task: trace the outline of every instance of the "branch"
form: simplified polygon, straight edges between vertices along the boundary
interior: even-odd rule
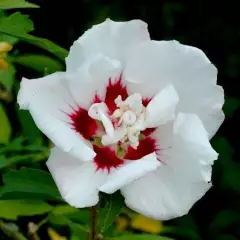
[[[91,224],[90,240],[96,240],[97,236],[97,220],[98,216],[97,214],[98,208],[97,204],[96,206],[94,206],[90,208],[91,214],[91,222],[90,226]]]
[[[17,226],[15,224],[9,223],[4,223],[4,222],[0,220],[0,231],[1,229],[3,233],[9,237],[15,240],[27,240],[18,230]]]

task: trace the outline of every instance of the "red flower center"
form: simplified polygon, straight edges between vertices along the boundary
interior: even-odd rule
[[[157,145],[155,139],[150,136],[155,130],[155,128],[148,128],[140,133],[141,138],[140,138],[138,147],[135,149],[126,143],[118,142],[112,146],[102,146],[101,141],[94,141],[97,139],[99,140],[105,132],[103,127],[101,123],[95,119],[91,118],[88,114],[88,110],[83,108],[79,106],[79,107],[72,112],[73,113],[68,114],[70,118],[73,129],[80,134],[87,140],[92,142],[94,151],[96,152],[96,156],[94,160],[97,170],[105,169],[109,172],[111,168],[116,168],[124,163],[123,159],[134,160],[140,159],[146,155],[158,150]],[[123,85],[122,74],[118,79],[114,81],[111,78],[106,88],[106,95],[104,100],[100,99],[100,97],[96,94],[93,98],[93,103],[99,103],[104,102],[108,109],[110,115],[112,115],[117,108],[115,100],[117,97],[121,96],[122,100],[126,100],[129,96],[125,85]],[[146,107],[152,98],[142,99],[142,105]],[[120,154],[122,158],[118,157]],[[113,125],[115,124],[113,121]]]

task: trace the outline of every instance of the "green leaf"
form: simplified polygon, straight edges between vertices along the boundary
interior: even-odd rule
[[[46,153],[46,151],[49,155],[49,148],[46,147],[42,145],[36,143],[32,144],[26,144],[25,138],[19,137],[17,138],[16,138],[10,142],[3,148],[0,149],[0,153],[4,154],[8,154],[17,155],[22,153],[23,152],[27,154],[30,153]]]
[[[215,136],[212,141],[212,145],[216,152],[219,153],[219,159],[224,167],[228,167],[231,163],[232,161],[232,157],[233,151],[230,144],[227,139],[221,136]]]
[[[0,19],[0,41],[5,41],[11,44],[14,44],[18,42],[18,38],[13,34],[8,34],[4,33],[4,30],[8,30],[14,33],[19,34],[25,34],[34,30],[33,24],[32,22],[27,15],[22,15],[21,13],[17,12],[9,16],[4,16],[1,18]]]
[[[3,154],[7,153],[8,151],[15,150],[21,150],[21,149],[24,139],[20,137],[21,138],[16,138],[10,142],[9,141],[8,145],[4,146],[5,147],[0,148],[0,153]]]
[[[0,156],[0,170],[2,170],[4,168],[11,166],[13,164],[15,164],[21,161],[21,159],[15,158],[9,158],[11,159],[4,157],[6,156]]]
[[[62,60],[66,60],[65,59],[68,53],[68,51],[57,45],[49,40],[41,38],[36,37],[29,34],[27,33],[33,30],[33,25],[31,20],[26,16],[19,13],[15,13],[10,16],[6,18],[1,18],[0,21],[0,35],[2,34],[11,36],[27,42],[43,49],[44,49],[53,54]]]
[[[0,84],[2,84],[7,91],[10,92],[12,89],[15,78],[15,71],[16,73],[14,66],[10,64],[9,65],[7,70],[4,70],[6,71],[0,69]]]
[[[79,209],[72,207],[68,205],[60,205],[56,207],[55,207],[50,216],[49,215],[49,220],[52,224],[61,225],[67,225],[73,230],[79,231],[82,232],[89,232],[90,214],[89,209]]]
[[[64,61],[68,54],[68,51],[54,43],[47,39],[41,38],[36,37],[29,34],[22,34],[14,32],[11,30],[4,30],[3,32],[10,35],[15,36],[21,40],[41,48],[51,53],[56,56],[60,59]],[[0,27],[0,32],[2,31]]]
[[[48,154],[49,156],[48,152],[44,152],[42,153],[22,154],[14,155],[10,157],[7,158],[3,156],[0,156],[0,170],[4,168],[6,168],[19,163],[23,164],[24,163],[25,165],[30,164],[43,160],[47,159]]]
[[[114,222],[117,217],[121,212],[123,208],[124,204],[124,200],[122,196],[119,192],[118,192],[111,195],[103,195],[104,197],[104,202],[105,200],[104,206],[99,208],[98,213],[98,225],[101,233],[102,233],[108,229]]]
[[[74,239],[78,235],[78,239],[83,239],[87,238],[87,233],[89,232],[90,214],[89,209],[79,209],[72,207],[68,205],[57,205],[59,206],[55,207],[51,214],[49,215],[48,219],[51,224],[56,225],[63,226],[67,226],[71,229],[72,235],[72,239]],[[77,234],[76,236],[75,234],[76,232]]]
[[[36,71],[43,73],[47,71],[48,74],[63,70],[64,68],[64,66],[58,61],[50,57],[43,55],[31,54],[28,55],[18,56],[14,58],[13,57],[13,62],[16,63],[20,64],[23,66],[34,69]]]
[[[29,141],[33,142],[41,138],[42,138],[42,134],[40,130],[37,127],[29,112],[24,110],[20,110],[17,106],[17,111],[18,117],[20,121],[20,123],[22,127],[23,134]]]
[[[20,216],[30,216],[43,214],[49,212],[53,209],[53,207],[46,203],[38,200],[0,200],[0,209],[1,209],[0,213],[0,217],[5,219],[12,220],[16,220]]]
[[[226,138],[219,136],[215,136],[212,142],[212,144],[214,148],[219,154],[219,158],[217,162],[215,163],[215,167],[213,173],[214,173],[214,178],[216,177],[217,182],[216,180],[215,186],[219,185],[220,187],[221,188],[235,191],[240,192],[240,181],[239,176],[240,168],[240,164],[232,160],[233,150],[230,144],[227,140]],[[216,167],[219,167],[218,170]]]
[[[9,30],[12,32],[19,33],[26,33],[30,32],[34,30],[34,27],[32,22],[27,15],[22,15],[20,12],[16,12],[9,16],[0,19],[0,32],[1,32],[8,29]]]
[[[6,9],[23,8],[39,8],[39,6],[35,4],[27,2],[28,1],[22,0],[1,0],[0,3],[0,9]]]
[[[7,144],[9,141],[11,134],[11,126],[7,116],[3,107],[1,103],[0,104],[0,144]]]
[[[6,16],[6,12],[0,9],[0,18],[5,17]]]
[[[238,240],[238,238],[233,236],[234,235],[227,234],[223,234],[221,235],[219,234],[215,236],[214,239],[217,240]]]
[[[177,239],[195,240],[201,240],[201,238],[196,230],[197,229],[191,229],[191,227],[189,226],[185,226],[182,224],[179,225],[181,226],[170,226],[164,227],[162,231],[161,232],[162,235],[167,236],[173,237]]]
[[[79,209],[72,207],[69,205],[60,205],[56,206],[53,210],[52,213],[59,216],[60,214],[60,216],[63,215],[65,216],[73,213],[78,213],[79,211]]]
[[[90,214],[89,209],[79,209],[72,207],[68,205],[59,205],[54,209],[52,213],[56,216],[63,216],[71,220],[71,221],[83,224],[89,224],[90,220]]]
[[[11,170],[3,175],[3,179],[4,185],[0,190],[0,199],[19,199],[28,198],[35,199],[58,200],[62,200],[60,196],[59,192],[50,174],[40,170],[28,168],[22,168],[19,170]]]
[[[75,240],[88,239],[88,235],[90,235],[88,233],[80,232],[78,231],[80,230],[76,231],[72,230],[72,232],[71,236],[69,240]]]
[[[240,107],[240,99],[234,98],[235,97],[226,96],[225,99],[225,103],[223,107],[223,110],[225,114],[225,116],[229,118],[233,116],[234,112]]]
[[[197,236],[199,234],[198,229],[198,227],[193,216],[189,215],[184,215],[184,216],[176,218],[177,219],[172,220],[174,224],[172,225],[176,225],[183,228],[188,228],[191,232],[195,232]],[[164,229],[163,230],[164,232]]]
[[[225,170],[224,168],[223,176],[221,180],[221,187],[225,189],[232,190],[237,192],[240,193],[240,180],[239,176],[240,170],[240,164],[232,162]]]
[[[16,44],[18,41],[19,40],[15,37],[5,34],[4,34],[0,32],[0,42],[7,42],[11,44],[12,45]]]
[[[114,240],[174,240],[171,238],[161,236],[146,234],[128,234],[126,235],[118,236],[113,238],[109,238],[109,239]]]
[[[69,226],[71,231],[71,236],[69,240],[75,240],[88,239],[89,235],[89,232],[81,231],[78,226],[70,224]]]
[[[199,230],[194,218],[190,215],[186,215],[172,220],[173,226],[167,226],[162,228],[161,234],[165,236],[175,237],[177,238],[189,240],[201,240]]]
[[[215,218],[212,222],[209,227],[211,230],[212,231],[219,232],[224,230],[234,224],[239,225],[240,223],[240,215],[238,211],[230,210],[222,210],[217,214]]]
[[[48,220],[51,224],[61,226],[68,226],[72,229],[77,230],[75,231],[81,233],[85,233],[89,232],[89,227],[88,225],[84,225],[77,223],[76,223],[64,216],[60,215],[55,215],[51,213],[48,217]]]

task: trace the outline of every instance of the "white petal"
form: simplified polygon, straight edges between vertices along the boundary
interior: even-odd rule
[[[141,42],[150,40],[147,28],[147,24],[139,20],[134,20],[126,22],[115,22],[108,19],[106,21],[100,24],[94,26],[89,30],[84,33],[78,40],[74,42],[73,46],[71,47],[69,56],[66,59],[67,71],[74,71],[89,58],[94,56],[99,53],[111,58],[121,61],[125,61],[125,56],[129,49],[133,46]]]
[[[35,122],[39,129],[51,139],[54,144],[64,151],[84,161],[92,160],[94,158],[95,154],[92,149],[79,134],[74,131],[69,123],[69,118],[67,114],[72,111],[71,107],[74,107],[74,102],[72,98],[61,84],[61,82],[65,77],[65,73],[57,73],[38,79],[30,80],[23,78],[18,96],[18,102],[21,109],[29,110]]]
[[[187,214],[193,204],[201,198],[208,190],[211,186],[211,166],[218,155],[212,148],[209,142],[207,134],[200,119],[195,114],[179,114],[173,126],[173,135],[172,146],[161,153],[161,157],[164,163],[154,172],[149,173],[136,181],[122,188],[122,192],[125,197],[125,199],[127,206],[147,216],[157,219],[166,220]]]
[[[151,134],[152,138],[157,139],[157,145],[159,146],[160,150],[162,149],[166,149],[172,146],[173,136],[173,121],[164,124],[159,127]],[[161,154],[161,150],[159,153]]]
[[[157,159],[156,154],[157,153],[151,153],[138,160],[130,161],[124,165],[111,172],[106,181],[104,185],[102,185],[99,189],[100,191],[111,194],[128,184],[129,184],[143,176],[149,172],[156,170],[161,164]]]
[[[154,98],[151,100],[146,109],[146,123],[148,128],[157,127],[161,125],[161,124],[165,124],[166,122],[174,119],[175,115],[175,110],[179,100],[177,93],[172,85],[167,85],[163,90],[156,94]]]
[[[182,92],[180,96],[181,101],[180,101],[177,109],[179,113],[180,112],[196,113],[202,121],[208,133],[209,139],[214,136],[220,126],[224,120],[225,116],[222,110],[222,107],[224,103],[224,92],[222,87],[216,85],[214,86],[208,86],[204,87],[187,92]]]
[[[210,138],[213,136],[221,124],[224,118],[223,113],[221,109],[224,102],[224,95],[222,89],[216,85],[217,75],[217,69],[200,49],[193,47],[181,44],[176,41],[152,41],[138,45],[130,51],[124,71],[124,78],[129,81],[128,87],[129,95],[136,92],[139,93],[144,97],[152,97],[166,85],[168,84],[172,84],[176,90],[180,99],[178,108],[178,112],[196,113],[202,120]]]
[[[71,94],[74,98],[77,103],[82,107],[88,109],[91,105],[95,95],[97,94],[102,99],[104,99],[107,85],[109,81],[109,78],[113,78],[118,77],[121,73],[121,65],[119,61],[113,60],[100,54],[90,58],[85,62],[74,72],[67,73],[67,80],[63,83],[69,90]]]
[[[182,44],[176,41],[150,41],[138,45],[129,52],[125,70],[125,75],[128,80],[135,83],[147,82],[147,83],[156,81],[165,84],[170,81],[175,82],[178,86],[184,83],[188,83],[192,86],[192,81],[196,80],[189,78],[189,76],[198,78],[198,76],[194,76],[196,72],[200,73],[203,71],[200,77],[204,77],[199,84],[212,83],[216,84],[217,76],[217,71],[206,56],[200,49]],[[187,77],[187,79],[183,79],[183,77]]]
[[[81,208],[88,207],[96,205],[99,199],[98,192],[98,188],[105,180],[107,174],[102,171],[96,171],[96,167],[93,162],[82,162],[61,151],[61,150],[56,147],[52,149],[49,159],[46,163],[58,187],[61,194],[62,198],[72,206],[74,207]]]

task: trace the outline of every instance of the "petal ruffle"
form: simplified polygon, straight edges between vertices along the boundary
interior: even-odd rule
[[[147,155],[142,158],[135,161],[130,161],[122,166],[121,166],[114,170],[112,170],[106,181],[99,189],[100,191],[111,194],[128,184],[129,184],[143,176],[148,173],[157,169],[161,164],[161,162],[157,160],[157,158],[156,153],[152,153],[148,155]]]
[[[107,21],[97,25],[94,25],[91,29],[87,31],[76,41],[74,43],[70,50],[70,54],[66,59],[67,71],[74,71],[89,58],[91,58],[98,54],[102,54],[110,58],[119,60],[120,62],[124,62],[126,55],[130,48],[141,42],[149,41],[150,39],[149,34],[147,28],[147,24],[140,20],[134,20],[126,22],[115,22],[109,19],[105,20]]]
[[[152,128],[157,127],[165,123],[174,119],[175,115],[175,110],[179,101],[178,95],[173,86],[169,85],[165,87],[159,92],[153,98],[148,104],[146,108],[146,122],[147,128]]]
[[[99,199],[98,192],[98,187],[103,184],[107,176],[107,173],[102,171],[96,171],[96,167],[93,162],[82,162],[77,159],[72,157],[66,153],[65,153],[56,147],[52,149],[47,165],[57,185],[63,199],[67,202],[74,207],[81,208],[88,207],[96,205]]]
[[[66,79],[63,83],[69,91],[75,100],[78,105],[86,109],[90,107],[93,101],[96,96],[102,101],[104,100],[106,93],[106,89],[109,82],[109,78],[115,80],[115,78],[119,78],[121,74],[122,68],[121,64],[118,60],[113,60],[100,54],[99,54],[90,59],[90,58],[83,64],[74,72],[66,72]]]
[[[30,80],[23,78],[18,96],[18,103],[21,109],[29,110],[36,124],[40,130],[50,138],[55,145],[65,152],[68,152],[72,156],[76,157],[84,161],[92,160],[96,154],[83,138],[83,137],[74,130],[69,122],[70,120],[68,114],[72,111],[71,107],[74,107],[75,103],[71,96],[62,85],[61,81],[65,80],[65,73],[56,73],[39,79]]]
[[[216,85],[217,75],[217,69],[200,49],[193,47],[181,44],[176,41],[151,41],[141,44],[132,49],[129,53],[124,71],[124,77],[129,82],[128,87],[129,95],[136,92],[139,93],[144,97],[152,97],[165,86],[168,84],[172,84],[176,90],[180,99],[178,109],[177,107],[178,112],[195,113],[198,115],[203,122],[210,138],[214,135],[224,119],[222,108],[224,101],[224,96],[222,88]]]
[[[200,119],[195,114],[179,114],[173,126],[173,138],[171,148],[166,149],[161,153],[164,163],[155,172],[151,172],[130,184],[122,188],[122,194],[124,195],[126,203],[132,209],[152,218],[166,220],[186,214],[189,211],[193,204],[201,198],[211,186],[211,166],[218,155],[212,148],[208,140],[207,133]]]

